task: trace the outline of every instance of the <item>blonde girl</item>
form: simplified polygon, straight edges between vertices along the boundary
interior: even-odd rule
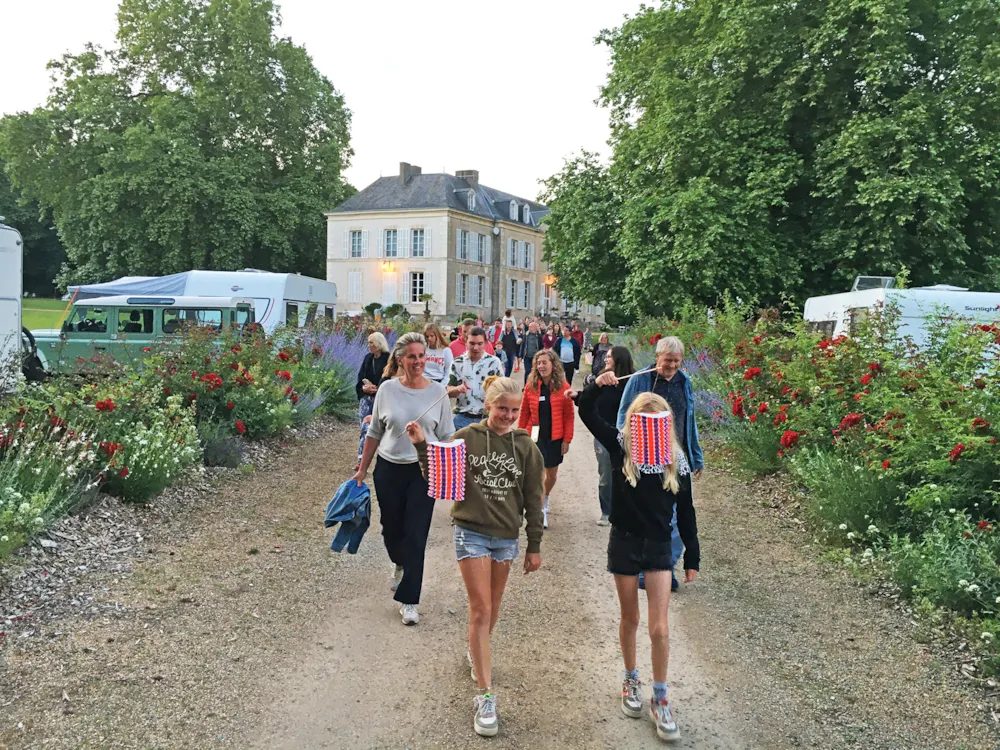
[[[425,355],[425,376],[431,380],[446,386],[454,356],[442,331],[436,323],[429,323],[424,326],[423,333],[427,343],[427,349]]]
[[[597,407],[600,388],[605,387],[600,379],[581,394],[579,404],[582,421],[609,453],[612,467],[612,490],[611,527],[608,546],[608,570],[614,576],[620,607],[619,640],[625,668],[622,685],[621,709],[628,717],[639,718],[643,712],[639,674],[636,662],[636,640],[640,617],[638,593],[640,572],[644,574],[648,605],[648,618],[652,657],[653,691],[649,712],[661,740],[677,740],[680,736],[668,699],[667,671],[669,650],[668,631],[668,610],[671,587],[671,572],[675,563],[671,547],[672,517],[676,506],[679,531],[685,545],[684,562],[687,583],[694,581],[700,564],[700,551],[690,483],[686,477],[691,470],[672,429],[671,434],[674,463],[666,467],[636,465],[631,459],[632,436],[630,432],[631,417],[637,413],[657,413],[669,411],[668,403],[660,396],[649,392],[638,394],[627,410],[621,432],[602,417]]]
[[[541,567],[540,544],[542,533],[541,489],[543,468],[542,458],[527,432],[516,427],[521,407],[521,389],[511,378],[490,376],[484,382],[486,419],[458,430],[454,436],[465,440],[467,456],[464,500],[452,505],[456,556],[469,600],[468,656],[478,688],[474,701],[474,729],[480,736],[494,736],[499,727],[495,698],[492,687],[490,635],[498,619],[501,601],[512,562],[517,556],[520,527],[525,521],[528,543],[523,569],[526,575]],[[422,426],[414,422],[406,426],[410,440],[416,448],[423,470],[427,474],[427,444]]]

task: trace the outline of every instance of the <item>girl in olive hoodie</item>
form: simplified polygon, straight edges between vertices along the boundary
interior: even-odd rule
[[[491,685],[490,635],[498,619],[501,601],[512,561],[517,557],[520,527],[525,520],[528,544],[523,567],[525,575],[539,569],[541,562],[543,460],[528,432],[516,428],[521,404],[521,388],[510,378],[491,376],[484,383],[487,419],[457,431],[453,437],[466,442],[466,472],[465,499],[452,505],[456,556],[469,598],[469,658],[479,691],[475,698],[474,730],[481,736],[493,736],[499,731],[496,704]],[[409,423],[406,428],[425,473],[427,469],[427,444],[419,423]]]

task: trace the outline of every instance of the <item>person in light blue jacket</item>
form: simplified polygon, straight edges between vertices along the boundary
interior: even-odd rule
[[[628,408],[639,393],[653,392],[663,397],[669,405],[673,414],[677,415],[675,427],[680,445],[684,450],[695,479],[700,479],[704,468],[704,456],[700,445],[695,417],[694,396],[690,378],[680,369],[684,353],[684,344],[677,337],[665,337],[658,341],[655,349],[656,363],[653,369],[633,375],[626,385],[619,407],[617,425],[619,430],[623,429]],[[674,562],[679,561],[683,552],[683,544],[679,535],[675,516],[673,523],[672,546]],[[617,384],[614,373],[604,373],[599,377],[607,380],[602,385]],[[675,577],[672,588],[678,587]],[[691,482],[691,478],[686,476],[685,481]]]

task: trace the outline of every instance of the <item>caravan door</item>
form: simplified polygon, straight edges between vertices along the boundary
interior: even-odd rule
[[[0,267],[5,271],[0,277],[0,393],[11,390],[19,380],[21,368],[21,341],[22,249],[22,239],[19,233],[12,228],[0,225]]]

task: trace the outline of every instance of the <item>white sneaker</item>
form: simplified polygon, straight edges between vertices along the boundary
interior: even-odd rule
[[[680,732],[675,721],[674,721],[668,701],[659,702],[652,700],[650,706],[650,716],[656,726],[656,731],[659,738],[666,741],[674,741],[680,739]]]
[[[609,526],[609,516],[603,513],[597,523],[598,526],[606,527]]]
[[[621,708],[623,713],[630,718],[641,718],[643,701],[641,695],[641,682],[637,679],[634,680],[626,675],[623,680],[621,695]]]
[[[394,571],[391,579],[390,586],[392,591],[396,591],[397,588],[402,579],[403,575],[403,570],[402,566],[394,566]]]
[[[406,625],[414,625],[419,623],[419,615],[417,611],[416,605],[408,604],[403,604],[399,610],[403,624]]]
[[[496,708],[496,700],[492,693],[488,693],[483,695],[477,695],[474,699],[474,703],[476,711],[474,721],[474,729],[477,734],[481,736],[491,737],[496,735],[499,729],[498,718]]]

